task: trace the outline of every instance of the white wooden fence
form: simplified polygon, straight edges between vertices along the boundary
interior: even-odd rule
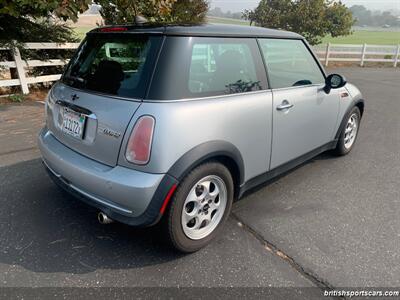
[[[323,61],[325,66],[329,66],[329,62],[358,62],[360,66],[364,66],[365,62],[378,62],[391,63],[396,68],[400,61],[399,54],[400,56],[400,45],[383,45],[357,44],[359,45],[351,44],[334,44],[328,43],[322,50],[320,46],[316,46],[314,49],[320,60]]]
[[[315,51],[321,61],[328,67],[329,62],[358,62],[360,66],[364,66],[365,62],[380,62],[391,63],[393,67],[397,67],[400,61],[400,45],[371,45],[333,44],[329,43],[325,46],[316,46]],[[33,77],[27,77],[26,74],[27,69],[36,67],[64,65],[69,61],[60,59],[38,60],[23,60],[17,47],[13,50],[6,48],[0,48],[0,51],[12,51],[14,60],[12,61],[0,61],[0,68],[16,68],[19,79],[12,79],[0,80],[0,87],[21,86],[21,89],[24,94],[29,94],[29,89],[28,85],[37,83],[55,81],[59,79],[62,74],[56,74]],[[26,43],[24,48],[37,50],[42,49],[76,49],[80,43],[67,43],[63,44],[55,43]]]
[[[19,49],[15,48],[12,50],[8,48],[0,48],[1,51],[11,51],[13,56],[14,61],[0,61],[0,67],[11,68],[16,68],[18,76],[18,79],[12,79],[0,80],[0,87],[21,86],[22,94],[28,94],[29,90],[28,85],[31,84],[44,82],[55,81],[60,78],[61,74],[56,74],[39,76],[35,77],[26,77],[26,69],[37,67],[65,65],[69,60],[53,59],[45,60],[23,60],[20,53]],[[79,45],[79,43],[66,43],[62,44],[56,43],[26,43],[25,46],[26,49],[31,49],[35,50],[44,49],[76,49]]]

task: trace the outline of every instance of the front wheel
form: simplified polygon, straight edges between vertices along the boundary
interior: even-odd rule
[[[351,151],[354,146],[359,130],[361,115],[360,111],[358,107],[354,107],[348,115],[347,123],[342,130],[341,134],[340,134],[339,138],[335,152],[338,155],[346,155]]]
[[[169,210],[167,214],[167,222],[169,239],[175,248],[183,252],[191,253],[198,250],[206,245],[217,235],[230,212],[233,200],[233,192],[234,190],[232,177],[228,169],[222,164],[215,162],[209,162],[199,166],[190,172],[181,182],[174,196]]]

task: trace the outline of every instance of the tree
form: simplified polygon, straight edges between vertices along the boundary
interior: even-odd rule
[[[201,0],[179,0],[172,6],[172,10],[170,15],[170,19],[172,23],[202,23],[205,21],[207,12],[208,12],[209,6],[208,2]]]
[[[326,11],[326,17],[328,21],[327,26],[327,32],[333,37],[344,36],[352,34],[352,26],[354,25],[355,21],[350,10],[344,5],[339,2],[334,2]]]
[[[92,1],[90,0],[66,0],[62,1],[56,0],[34,0],[36,1],[26,0],[13,1],[7,0],[0,0],[0,41],[3,45],[11,43],[12,39],[18,42],[35,41],[48,41],[63,42],[73,39],[73,35],[71,29],[64,24],[59,23],[55,17],[58,17],[65,21],[69,19],[76,21],[78,17],[78,13],[84,12]]]
[[[357,25],[372,25],[371,23],[372,19],[372,15],[371,11],[366,9],[364,6],[360,5],[354,5],[350,7],[350,11],[351,11],[353,15]]]
[[[100,13],[102,16],[106,25],[134,23],[135,17],[140,15],[150,19],[153,21],[163,21],[170,13],[172,9],[172,5],[177,1],[175,0],[136,0],[98,0],[94,1],[101,6]]]
[[[376,11],[372,12],[361,5],[354,5],[350,7],[350,9],[356,21],[356,25],[364,26],[368,25],[369,26],[384,26],[382,25],[399,26],[400,24],[399,19],[395,16],[389,11],[379,12],[381,11]]]
[[[262,0],[255,10],[248,10],[243,13],[243,17],[252,23],[256,23],[259,26],[287,30],[296,32],[302,35],[313,45],[320,43],[322,38],[329,34],[335,37],[338,36],[351,34],[351,28],[354,22],[351,12],[343,3],[330,0]]]
[[[204,0],[123,0],[96,0],[95,2],[101,6],[100,12],[106,24],[115,24],[134,23],[135,17],[138,16],[142,16],[155,23],[194,23],[203,22],[208,9],[208,2]]]
[[[23,42],[57,42],[78,41],[72,29],[63,23],[58,22],[57,18],[64,20],[77,20],[78,13],[85,11],[92,0],[37,0],[33,1],[29,0],[20,0],[16,1],[8,0],[0,0],[0,45],[3,47],[8,47],[12,49],[17,45],[22,51],[22,56],[26,59],[66,58],[71,56],[71,51],[46,50],[32,51],[23,49]],[[35,68],[32,72],[36,75],[48,73],[57,73],[61,72],[62,67],[58,66],[52,66],[50,67]],[[11,60],[11,51],[1,51],[0,55],[0,59]],[[16,68],[10,68],[10,72],[11,78],[17,78]]]
[[[254,11],[246,10],[244,14],[244,18],[250,20],[251,24],[254,22],[259,26],[265,27],[276,28],[285,28],[289,24],[292,13],[293,6],[291,0],[262,0]]]

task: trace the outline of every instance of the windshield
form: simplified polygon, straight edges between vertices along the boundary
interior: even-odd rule
[[[160,42],[160,37],[136,36],[126,34],[122,35],[112,34],[99,34],[95,35],[90,35],[82,44],[72,60],[63,76],[62,81],[68,85],[73,87],[116,96],[136,98],[143,98],[145,94]]]

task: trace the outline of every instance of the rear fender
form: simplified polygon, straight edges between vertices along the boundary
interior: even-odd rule
[[[222,141],[210,141],[201,144],[193,148],[186,153],[179,159],[175,162],[173,166],[169,169],[168,174],[180,181],[194,168],[204,162],[213,158],[222,157],[227,157],[234,161],[238,168],[239,172],[239,181],[241,185],[244,181],[244,163],[241,155],[239,150],[232,144],[228,142]]]

